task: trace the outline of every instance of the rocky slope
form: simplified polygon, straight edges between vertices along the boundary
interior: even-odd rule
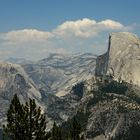
[[[140,86],[140,42],[139,38],[135,35],[131,33],[125,32],[120,32],[118,33],[114,33],[110,34],[109,41],[108,51],[103,55],[98,57],[97,61],[96,74],[97,75],[110,74],[114,76],[116,80],[123,80]]]
[[[0,62],[0,125],[3,120],[4,122],[3,118],[5,117],[7,110],[9,107],[10,102],[13,97],[14,94],[18,94],[19,98],[20,98],[21,102],[23,102],[27,101],[28,98],[32,98],[36,99],[37,103],[38,104],[42,106],[44,109],[43,104],[42,102],[41,104],[41,94],[38,89],[35,85],[33,81],[29,78],[22,67],[16,64],[7,63],[3,62]]]
[[[104,54],[98,57],[96,63],[95,77],[85,82],[85,93],[83,97],[80,102],[79,109],[77,116],[79,120],[82,120],[81,124],[84,126],[84,130],[86,137],[86,139],[103,140],[117,139],[121,140],[126,139],[134,133],[139,130],[131,130],[134,124],[139,124],[140,122],[140,63],[140,42],[139,38],[135,35],[130,33],[124,32],[118,33],[112,33],[109,37],[108,51]],[[112,76],[116,81],[112,82],[110,80]],[[140,139],[140,136],[137,135],[138,139]]]
[[[73,94],[70,94],[73,86],[79,82],[89,78],[94,74],[95,66],[95,62],[96,56],[89,54],[80,54],[69,56],[55,54],[51,54],[50,56],[45,59],[41,60],[36,63],[25,61],[24,62],[16,60],[17,64],[6,62],[0,62],[0,91],[1,113],[0,117],[2,122],[9,105],[9,104],[14,94],[17,93],[23,103],[25,101],[29,98],[35,98],[37,102],[47,113],[48,125],[49,129],[54,120],[58,123],[65,121],[74,114],[74,110],[78,103],[79,97]],[[59,98],[59,96],[63,96],[63,98]]]
[[[83,81],[90,78],[95,73],[96,57],[95,55],[88,53],[86,54],[66,55],[55,54],[51,54],[46,58],[35,63],[26,64],[22,65],[23,67],[30,77],[40,89],[46,91],[46,93],[49,93],[54,94],[60,97],[70,93],[72,87],[79,82]]]
[[[132,126],[140,123],[140,82],[139,84],[140,76],[140,65],[139,58],[140,54],[139,39],[134,35],[130,33],[124,32],[119,33],[114,33],[110,35],[109,40],[109,44],[108,51],[104,54],[98,57],[96,63],[96,69],[95,76],[88,80],[84,81],[84,93],[78,104],[76,113],[76,117],[82,127],[84,135],[85,133],[86,140],[104,140],[117,139],[121,140],[128,139],[133,133],[134,135],[140,130]],[[137,135],[137,138],[140,139],[140,135]]]
[[[134,94],[135,95],[140,92],[140,88],[135,87],[132,85],[128,83],[122,84],[124,83],[119,83],[115,81],[109,77],[107,77],[103,79],[99,77],[94,77],[91,79],[86,81],[84,87],[85,85],[85,93],[81,100],[80,101],[77,111],[76,117],[79,121],[81,125],[86,138],[86,140],[110,140],[110,138],[114,139],[119,137],[121,135],[123,139],[129,135],[131,135],[130,130],[131,126],[135,123],[140,123],[140,97],[138,96],[133,97]],[[133,89],[133,96],[131,91],[132,87]],[[118,91],[123,91],[119,93]],[[109,88],[112,87],[114,88]]]
[[[130,128],[134,122],[140,123],[140,74],[140,42],[137,36],[126,32],[119,33],[110,34],[108,51],[104,54],[96,59],[96,57],[92,54],[80,54],[68,56],[64,55],[52,54],[46,58],[35,63],[32,62],[21,64],[22,66],[9,63],[0,63],[0,104],[2,107],[1,116],[2,118],[14,93],[18,93],[22,101],[26,100],[28,97],[35,98],[40,105],[45,109],[49,123],[55,121],[60,124],[76,115],[83,128],[83,132],[87,140],[109,140],[109,138],[117,138],[121,134],[123,138],[128,134]],[[110,78],[114,76],[114,80]],[[50,128],[51,124],[47,126]]]

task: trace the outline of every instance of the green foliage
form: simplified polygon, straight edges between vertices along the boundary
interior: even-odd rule
[[[128,87],[127,86],[125,82],[120,83],[115,81],[112,81],[110,84],[106,85],[105,89],[103,89],[107,92],[111,92],[119,94],[124,94],[127,90]]]
[[[50,140],[63,140],[62,136],[62,132],[61,127],[57,126],[55,122],[54,122],[52,130],[52,134]]]
[[[140,124],[136,123],[135,123],[130,127],[129,132],[127,139],[128,140],[140,140]]]
[[[65,123],[64,123],[62,127],[63,129],[63,133],[66,135],[64,135],[66,140],[81,140],[80,132],[81,133],[82,132],[82,128],[80,124],[77,120],[76,116],[73,117],[73,118],[69,120]]]
[[[96,85],[93,85],[97,87],[92,91],[91,92],[93,93],[94,97],[95,98],[93,98],[88,101],[87,108],[91,108],[90,107],[95,105],[99,102],[101,102],[108,101],[113,99],[113,96],[108,96],[108,93],[113,93],[117,94],[124,95],[128,92],[128,85],[127,83],[123,81],[119,82],[115,81],[112,76],[108,76],[104,77],[98,77],[96,80]]]
[[[24,107],[25,113],[25,119],[26,125],[25,123],[27,130],[27,138],[28,136],[30,140],[36,139],[34,140],[43,139],[44,135],[45,135],[46,123],[45,119],[45,115],[41,113],[41,109],[40,107],[36,107],[36,104],[34,99],[32,100],[33,99],[29,99],[29,104],[27,101],[26,104]]]
[[[72,88],[73,93],[77,95],[77,96],[81,98],[83,96],[84,88],[84,82],[79,82],[81,83],[78,83],[74,86]]]
[[[70,133],[72,140],[80,140],[80,136],[81,128],[80,124],[78,122],[75,117],[74,117],[72,121]]]
[[[86,110],[86,112],[82,111],[78,111],[76,115],[75,114],[75,118],[79,121],[78,122],[81,126],[81,132],[83,129],[83,132],[86,128],[86,125],[89,117],[91,113],[91,112]]]
[[[16,94],[11,102],[10,107],[7,114],[7,125],[4,126],[4,134],[7,138],[8,137],[13,140],[38,140],[38,139],[42,140],[44,139],[46,126],[45,115],[41,113],[41,108],[36,106],[35,100],[29,99],[29,104],[27,101],[25,105],[21,104]]]
[[[23,107],[20,103],[19,99],[18,98],[16,94],[11,102],[9,109],[7,113],[7,126],[4,126],[4,134],[5,138],[7,136],[14,140],[24,139],[25,134],[24,129],[24,123],[23,125],[24,119],[24,111]]]
[[[128,88],[128,87],[127,83],[123,81],[119,82],[118,82],[112,79],[114,78],[110,77],[109,76],[110,79],[107,78],[103,80],[103,82],[99,85],[99,89],[104,92],[107,93],[112,93],[121,94],[125,94]]]
[[[140,140],[140,124],[134,122],[132,125],[124,135],[124,133],[120,134],[115,138],[112,140]]]
[[[24,105],[20,103],[20,102],[17,95],[15,95],[11,102],[9,109],[7,113],[7,124],[3,126],[3,139],[6,140],[50,140],[82,140],[84,139],[83,135],[81,138],[80,135],[82,129],[79,123],[75,117],[69,122],[68,121],[69,125],[66,135],[64,131],[62,131],[62,127],[56,125],[56,124],[54,121],[53,127],[51,131],[47,133],[45,132],[46,126],[46,124],[45,115],[41,113],[41,108],[36,106],[35,100],[29,99],[29,102],[26,102]]]
[[[84,135],[81,135],[82,131],[83,131],[83,127],[81,125],[79,121],[81,121],[79,117],[77,115],[75,116],[71,119],[70,118],[67,122],[63,123],[62,128],[62,132],[65,139],[66,140],[84,140]],[[79,112],[78,114],[80,115]]]

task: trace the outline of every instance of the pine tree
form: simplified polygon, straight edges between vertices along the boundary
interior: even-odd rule
[[[45,116],[44,114],[41,114],[41,109],[39,106],[37,109],[36,105],[35,100],[29,99],[29,104],[27,101],[26,104],[24,107],[25,113],[26,115],[25,116],[26,134],[28,139],[31,140],[39,140],[37,139],[42,140],[44,138],[45,134],[46,125]]]
[[[78,122],[75,117],[74,117],[72,121],[71,130],[70,131],[71,135],[71,139],[74,140],[80,140],[80,136],[81,128],[80,124]]]
[[[23,114],[24,110],[23,112],[23,107],[20,102],[17,96],[18,95],[14,95],[13,100],[11,102],[9,109],[7,113],[7,124],[8,125],[4,126],[4,134],[8,137],[9,137],[13,140],[23,140],[24,136],[24,132],[23,127],[24,129],[23,125],[24,125],[22,122],[22,117],[24,113]]]
[[[54,122],[52,130],[52,133],[51,140],[63,140],[62,136],[62,132],[60,127],[55,124],[57,123]]]
[[[7,124],[8,125],[4,126],[4,134],[10,138],[10,139],[15,140],[44,140],[45,134],[46,124],[45,115],[41,113],[41,108],[36,106],[35,100],[29,99],[29,102],[26,102],[25,105],[22,105],[19,100],[16,94],[11,102],[10,107],[7,114]]]
[[[129,133],[126,139],[127,140],[140,140],[140,124],[136,122],[135,121],[129,129]]]

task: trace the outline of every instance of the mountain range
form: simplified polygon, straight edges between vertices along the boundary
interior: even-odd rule
[[[50,129],[54,121],[61,125],[73,117],[76,116],[80,122],[84,129],[83,132],[87,140],[107,140],[110,138],[117,138],[120,134],[125,137],[126,134],[133,122],[140,122],[140,54],[140,40],[136,35],[126,32],[110,33],[108,44],[108,49],[106,53],[100,56],[97,56],[90,53],[69,55],[51,54],[44,59],[34,62],[21,59],[9,59],[8,62],[0,62],[0,112],[0,124],[5,123],[6,112],[9,106],[11,99],[16,92],[23,103],[30,98],[34,98],[46,113],[47,121],[47,128]]]

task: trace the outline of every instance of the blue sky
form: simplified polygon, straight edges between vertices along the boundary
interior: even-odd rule
[[[102,53],[106,49],[105,47],[109,33],[115,31],[130,31],[140,36],[140,0],[0,0],[0,59],[11,57],[25,57],[34,59],[35,54],[37,59],[44,58],[47,53],[59,52],[92,52],[98,54]],[[84,29],[89,30],[88,32],[81,33]],[[25,36],[25,40],[19,41]],[[76,29],[77,25],[80,29]],[[90,30],[94,32],[90,34]],[[28,37],[31,40],[27,40]],[[74,26],[76,28],[71,28]],[[61,32],[61,35],[58,33]],[[71,32],[71,36],[69,35]],[[42,45],[40,44],[45,43]],[[93,22],[96,21],[96,23]]]

